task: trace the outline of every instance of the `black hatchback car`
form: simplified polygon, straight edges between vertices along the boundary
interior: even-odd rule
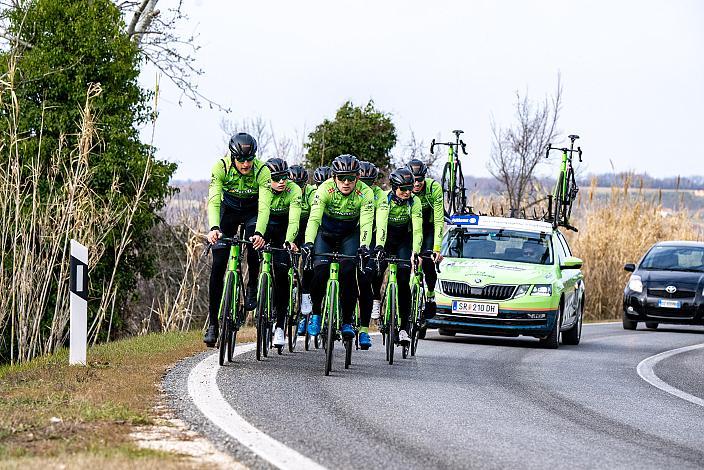
[[[636,330],[638,322],[645,322],[645,326],[650,329],[656,329],[660,323],[679,324],[704,325],[704,242],[669,241],[657,243],[651,247],[638,264],[625,264],[624,269],[632,274],[624,290],[623,309],[623,328],[629,330]]]

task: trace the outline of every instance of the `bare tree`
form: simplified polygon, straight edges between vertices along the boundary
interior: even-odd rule
[[[176,32],[179,26],[189,19],[183,6],[183,0],[177,0],[174,6],[165,10],[157,9],[158,0],[114,0],[128,23],[126,32],[138,46],[144,58],[162,73],[181,90],[182,96],[192,101],[200,108],[204,102],[212,107],[229,113],[229,110],[200,93],[196,80],[204,72],[196,66],[196,55],[200,48],[197,42],[197,35],[181,36]]]
[[[544,156],[546,146],[558,136],[557,124],[561,107],[562,87],[560,76],[558,74],[557,87],[554,95],[541,102],[534,102],[516,91],[515,117],[517,122],[505,128],[499,126],[492,120],[492,140],[491,159],[487,167],[491,173],[503,186],[507,194],[512,209],[519,210],[527,202],[528,196],[536,191],[539,184],[534,177],[536,167]]]
[[[434,154],[430,154],[430,145],[423,140],[418,140],[412,128],[410,130],[410,136],[408,140],[402,147],[402,155],[393,157],[393,163],[399,167],[404,166],[409,160],[416,159],[423,161],[428,167],[430,176],[436,178],[439,176],[442,169],[439,165],[442,161],[442,156],[438,151]]]
[[[256,138],[258,150],[256,154],[267,157],[273,140],[270,123],[260,116],[252,118],[245,118],[238,121],[225,118],[221,118],[220,127],[225,134],[224,138],[227,144],[233,134],[240,132],[245,132]]]
[[[200,48],[196,34],[182,36],[178,31],[180,26],[190,19],[185,11],[182,0],[169,0],[175,6],[164,9],[157,9],[158,0],[113,0],[125,19],[125,32],[135,43],[146,62],[150,63],[178,87],[182,94],[179,104],[184,97],[192,101],[199,107],[205,103],[214,108],[227,112],[231,111],[203,95],[198,89],[197,78],[204,72],[196,66],[196,57]],[[33,48],[33,45],[10,34],[7,25],[8,13],[14,10],[25,11],[31,3],[27,0],[0,0],[0,47],[5,43],[13,47]]]
[[[306,132],[300,132],[296,131],[293,136],[280,134],[275,131],[273,124],[260,116],[252,118],[247,118],[240,120],[232,120],[224,118],[220,121],[220,126],[225,135],[225,141],[228,142],[232,135],[238,132],[245,132],[253,136],[257,141],[258,147],[257,154],[263,159],[274,157],[284,158],[289,164],[301,163],[304,155],[304,147]]]

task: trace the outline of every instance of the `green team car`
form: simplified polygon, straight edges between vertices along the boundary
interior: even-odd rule
[[[511,218],[470,215],[456,215],[451,218],[444,237],[442,251],[444,258],[436,289],[437,315],[428,321],[428,328],[438,328],[440,336],[461,333],[516,337],[522,335],[537,337],[546,348],[557,348],[559,343],[576,345],[580,342],[585,292],[584,279],[581,270],[582,260],[573,256],[564,236],[548,222]]]

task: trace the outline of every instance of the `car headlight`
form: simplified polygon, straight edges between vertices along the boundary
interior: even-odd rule
[[[550,284],[536,284],[533,288],[531,292],[531,295],[536,296],[551,296],[552,294],[552,285]]]
[[[630,279],[629,280],[628,287],[633,291],[638,293],[642,293],[643,291],[643,286],[641,278],[639,275],[631,275]]]
[[[516,290],[513,296],[515,298],[520,297],[526,294],[530,288],[530,284],[525,284],[523,285],[519,285]]]

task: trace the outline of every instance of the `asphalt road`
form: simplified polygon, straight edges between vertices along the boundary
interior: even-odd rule
[[[252,352],[237,357],[236,362],[217,371],[217,384],[224,398],[243,418],[263,432],[323,466],[333,468],[704,468],[704,408],[655,388],[640,377],[635,369],[644,358],[675,348],[704,343],[704,327],[674,327],[651,331],[624,331],[620,324],[585,325],[582,344],[553,350],[540,349],[536,340],[528,338],[509,339],[472,336],[440,337],[432,331],[420,344],[416,358],[398,359],[393,366],[387,365],[379,336],[371,351],[355,351],[351,370],[342,368],[342,348],[337,349],[335,368],[331,377],[323,377],[323,350],[286,354],[257,362]],[[179,364],[167,377],[165,385],[184,418],[252,466],[267,465],[228,439],[191,405],[184,389],[184,376],[203,356]],[[659,378],[693,396],[704,398],[704,348],[666,358],[653,368]]]

